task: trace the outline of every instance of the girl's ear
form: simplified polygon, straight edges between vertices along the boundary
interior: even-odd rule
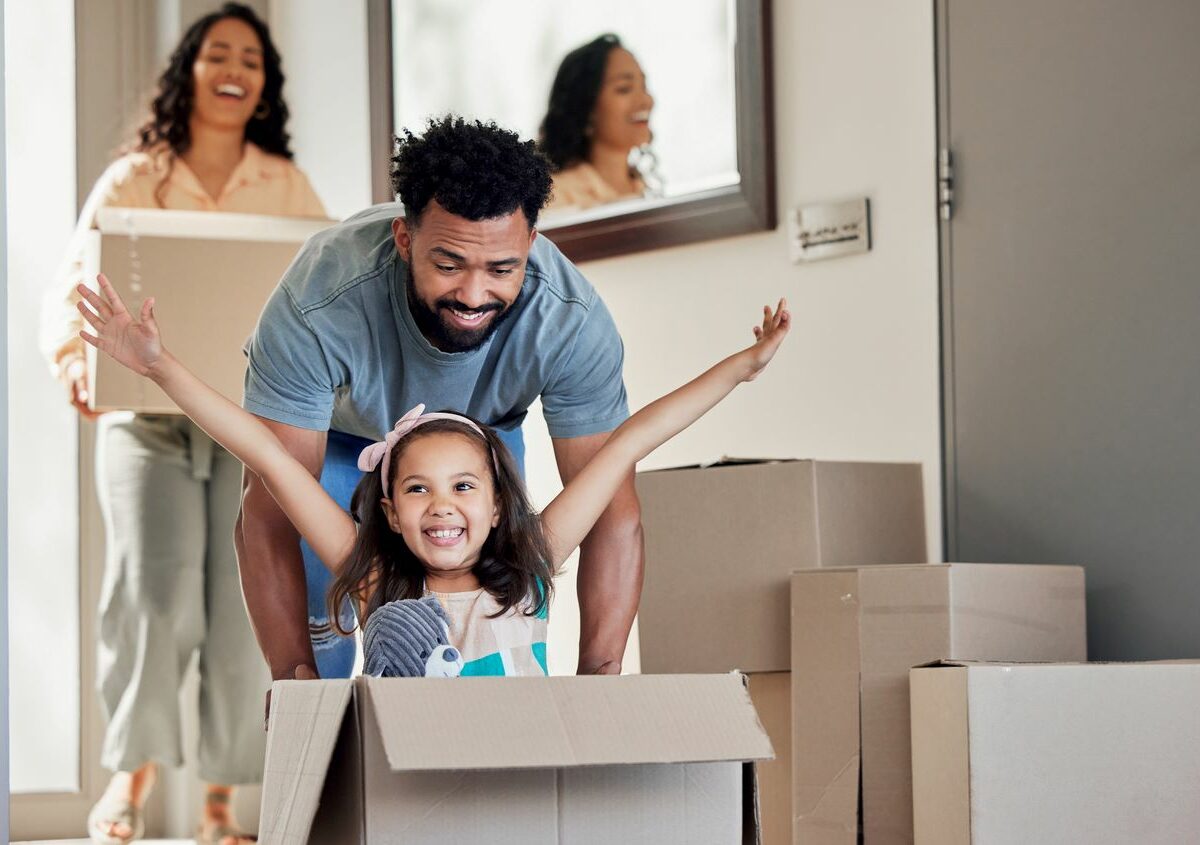
[[[400,534],[401,532],[397,515],[395,509],[391,500],[383,497],[380,501],[380,505],[388,522],[389,526],[394,533]]]
[[[498,527],[502,512],[502,507],[499,498],[497,497],[494,504],[494,511],[493,518],[491,522],[491,527],[494,528]]]

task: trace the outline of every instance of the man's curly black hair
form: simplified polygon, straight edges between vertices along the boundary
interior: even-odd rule
[[[408,225],[415,227],[429,202],[434,200],[451,214],[475,221],[506,217],[520,207],[531,229],[536,225],[538,214],[549,198],[551,183],[549,163],[532,141],[522,141],[516,133],[498,127],[494,122],[468,121],[456,115],[430,119],[422,137],[406,129],[395,138],[391,172],[392,191],[403,204]]]

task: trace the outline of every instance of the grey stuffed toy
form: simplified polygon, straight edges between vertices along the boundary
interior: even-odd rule
[[[369,616],[364,631],[364,673],[376,677],[454,677],[459,675],[463,666],[462,654],[449,643],[449,618],[436,597],[428,596],[421,599],[396,600],[383,605]]]

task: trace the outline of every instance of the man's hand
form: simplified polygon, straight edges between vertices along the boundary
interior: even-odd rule
[[[292,679],[297,680],[317,680],[318,676],[315,670],[309,665],[303,664],[296,667],[292,674]],[[264,726],[264,730],[269,730],[269,725],[271,702],[271,689],[267,690],[265,703]]]
[[[621,674],[621,664],[617,661],[610,660],[601,664],[596,667],[590,667],[580,664],[578,674],[605,675],[617,675]]]

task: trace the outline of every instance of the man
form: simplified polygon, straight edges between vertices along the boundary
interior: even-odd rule
[[[373,207],[314,237],[299,254],[265,307],[247,350],[249,361],[244,402],[345,508],[360,475],[355,464],[360,447],[383,436],[402,414],[417,404],[462,411],[497,428],[521,465],[524,451],[520,427],[530,404],[540,396],[561,477],[568,482],[629,414],[622,376],[623,348],[611,316],[590,284],[553,244],[536,234],[537,216],[551,192],[548,165],[533,145],[496,126],[449,117],[430,122],[424,135],[398,137],[393,162],[392,188],[401,202]],[[350,676],[354,643],[332,633],[324,600],[330,576],[306,548],[259,479],[247,470],[235,540],[249,615],[274,679]],[[617,673],[640,595],[643,562],[640,511],[631,476],[581,547],[578,581],[581,614],[580,673]]]

